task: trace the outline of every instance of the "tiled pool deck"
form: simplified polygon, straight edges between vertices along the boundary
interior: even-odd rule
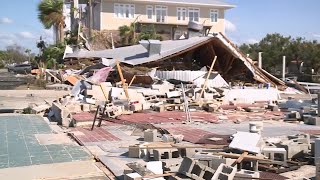
[[[90,155],[86,152],[78,145],[64,144],[40,145],[38,141],[35,136],[35,134],[51,134],[52,132],[48,124],[41,117],[34,115],[19,115],[15,116],[0,116],[0,168],[4,168],[33,165],[75,161],[80,160],[86,160],[90,159]]]

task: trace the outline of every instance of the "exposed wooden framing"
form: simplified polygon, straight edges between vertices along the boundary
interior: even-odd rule
[[[248,152],[243,152],[240,156],[235,162],[237,163],[241,163],[242,161],[245,157],[246,156],[248,155]]]
[[[217,57],[216,55],[212,63],[207,76],[202,88],[200,95],[200,99],[201,98],[207,85],[207,83],[213,69],[213,67],[217,59]]]
[[[207,39],[209,40],[204,41],[193,46],[178,52],[167,56],[162,58],[162,59],[157,60],[160,61],[166,60],[179,55],[184,54],[184,53],[197,48],[206,44],[207,44],[207,43],[212,41],[212,38]],[[146,62],[142,64],[150,63],[151,62]]]
[[[61,83],[61,80],[59,79],[54,75],[48,71],[45,72],[47,73],[55,79]]]
[[[244,156],[244,159],[247,160],[255,160],[264,161],[273,162],[273,161],[268,159],[264,159],[264,158],[251,155],[248,155]],[[218,152],[220,153],[215,153],[222,156],[236,159],[240,157],[242,155],[238,154],[230,153]]]
[[[135,76],[137,75],[134,75],[131,80],[128,86],[129,88],[135,79],[137,77]]]
[[[102,91],[106,101],[110,100],[109,99],[109,95],[105,87],[105,85],[104,87],[101,83],[100,86],[100,87]]]
[[[235,59],[236,59],[233,55],[231,58],[231,60],[229,60],[229,62],[225,71],[224,70],[224,74],[226,74],[234,67],[232,65]]]
[[[149,146],[141,146],[143,147],[135,146],[131,146],[130,148],[137,149],[172,149],[170,148],[179,149],[183,149],[194,148],[198,148],[215,149],[222,149],[227,146],[223,145],[207,145],[203,146],[195,145],[173,145],[175,144],[169,145],[164,145],[166,144],[157,146],[153,145]],[[119,147],[122,148],[128,148],[130,147]]]
[[[122,84],[122,86],[124,90],[125,94],[127,98],[128,99],[129,99],[129,95],[127,87],[126,81],[123,76],[119,61],[116,62],[116,63],[118,71]]]

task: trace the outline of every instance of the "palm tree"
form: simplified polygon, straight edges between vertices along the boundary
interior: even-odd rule
[[[42,0],[38,5],[38,17],[40,21],[44,26],[47,29],[53,28],[56,34],[56,43],[61,42],[63,42],[64,38],[64,25],[65,25],[63,13],[63,0]]]
[[[122,43],[122,45],[126,46],[127,45],[132,45],[136,43],[135,36],[135,24],[133,23],[131,23],[130,26],[124,25],[119,27],[119,33]]]

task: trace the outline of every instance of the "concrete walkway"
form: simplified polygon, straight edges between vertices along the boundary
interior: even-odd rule
[[[75,162],[60,163],[50,164],[37,165],[29,166],[12,168],[0,169],[0,180],[22,180],[49,179],[108,179],[101,170],[94,165],[96,164],[92,161],[79,161]]]

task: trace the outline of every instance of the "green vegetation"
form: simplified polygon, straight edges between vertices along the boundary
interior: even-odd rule
[[[260,42],[253,44],[243,44],[239,47],[244,53],[249,54],[252,59],[258,59],[258,52],[263,52],[262,57],[263,55],[263,68],[272,73],[275,73],[277,69],[276,66],[281,66],[282,62],[282,56],[286,56],[287,62],[294,60],[297,61],[303,61],[306,68],[307,66],[307,71],[311,73],[311,68],[318,72],[320,69],[320,44],[316,41],[311,41],[300,37],[296,38],[292,38],[291,36],[286,37],[277,33],[273,34],[267,34]]]
[[[63,13],[63,0],[42,0],[38,5],[38,17],[40,21],[44,26],[47,29],[53,28],[56,34],[56,42],[63,42],[64,40],[64,25],[65,25]]]
[[[140,25],[140,32],[138,33],[136,32],[137,30],[138,23],[131,23],[131,25],[130,26],[124,25],[125,26],[120,26],[118,30],[120,35],[121,41],[122,46],[124,46],[136,44],[141,40],[155,39],[162,40],[162,39],[161,35],[157,34],[156,30],[154,25]]]

